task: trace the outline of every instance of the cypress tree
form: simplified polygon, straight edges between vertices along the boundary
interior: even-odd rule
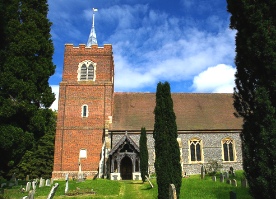
[[[236,85],[234,92],[234,106],[239,116],[243,118],[244,122],[241,135],[243,156],[243,167],[249,183],[250,193],[254,198],[275,198],[276,194],[276,105],[276,25],[276,14],[275,16],[276,2],[273,0],[263,1],[259,0],[251,1],[245,1],[227,0],[228,5],[227,9],[231,13],[230,28],[237,30],[236,39],[236,54],[235,63],[237,67],[236,77],[235,81]]]
[[[50,31],[51,24],[47,18],[48,8],[47,0],[20,0],[6,1],[0,0],[0,7],[4,9],[0,11],[1,20],[0,27],[1,40],[2,42],[0,49],[0,133],[0,151],[3,155],[1,158],[0,171],[2,175],[6,176],[10,171],[16,167],[27,150],[31,150],[36,146],[39,139],[45,135],[48,122],[46,117],[48,110],[55,98],[48,81],[50,76],[54,73],[55,67],[52,62],[52,57],[54,49],[51,38]]]
[[[148,177],[148,156],[147,139],[145,126],[141,128],[141,133],[139,142],[140,154],[140,168],[142,181],[145,182],[146,178],[147,175]]]
[[[158,191],[158,199],[167,199],[169,196],[169,185],[174,184],[176,188],[177,196],[179,198],[182,180],[180,160],[180,155],[179,146],[177,140],[177,132],[176,117],[173,108],[173,102],[171,96],[170,90],[170,86],[168,82],[163,83],[159,82],[157,86],[156,99],[156,106],[154,111],[155,115],[155,120],[153,136],[155,140],[155,155],[156,153],[155,168],[157,177]]]

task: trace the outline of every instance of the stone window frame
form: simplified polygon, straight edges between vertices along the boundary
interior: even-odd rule
[[[96,79],[96,66],[97,64],[90,60],[87,60],[80,62],[78,66],[77,77],[78,81],[95,81]],[[93,71],[93,75],[91,75],[89,68],[92,66],[93,68],[92,67]],[[92,77],[91,79],[90,76],[92,76]]]
[[[82,104],[81,111],[81,117],[85,118],[89,116],[89,113],[88,106],[89,105],[85,104],[83,106]]]
[[[189,158],[189,163],[196,164],[200,163],[204,163],[204,159],[203,146],[203,140],[199,138],[195,137],[196,138],[189,139],[188,142],[189,155],[188,160]],[[194,142],[198,142],[200,146],[200,156],[201,160],[192,160],[191,148],[191,144]],[[195,158],[197,157],[196,152],[196,147],[195,150]]]
[[[221,141],[221,146],[222,158],[223,162],[236,162],[237,160],[236,148],[235,144],[235,140],[229,137],[225,137],[227,138],[223,138]],[[228,142],[232,143],[232,148],[233,160],[231,160],[230,155],[229,146],[228,149],[228,155],[229,159],[228,157],[229,160],[225,160],[224,153],[224,145],[227,141]]]

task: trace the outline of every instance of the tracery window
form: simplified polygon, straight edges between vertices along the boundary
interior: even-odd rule
[[[222,143],[223,157],[223,161],[235,161],[235,150],[234,141],[232,139],[228,138],[224,139],[223,138]]]
[[[87,80],[95,81],[95,77],[96,63],[92,63],[94,62],[88,60],[84,61],[80,63],[79,62],[78,73],[78,80],[81,81],[89,81]]]
[[[203,161],[202,152],[202,140],[198,139],[193,139],[189,141],[190,157],[190,161],[193,162],[198,162]]]
[[[82,109],[81,116],[84,117],[88,117],[88,105],[82,105]]]

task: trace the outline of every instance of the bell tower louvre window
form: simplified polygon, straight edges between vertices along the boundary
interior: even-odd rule
[[[96,63],[91,62],[93,61],[87,60],[85,61],[84,61],[80,63],[79,62],[78,73],[78,81],[95,81],[95,75]]]

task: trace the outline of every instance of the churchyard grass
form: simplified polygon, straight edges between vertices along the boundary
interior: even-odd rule
[[[94,195],[88,195],[66,196],[64,195],[65,185],[65,180],[59,181],[54,181],[59,183],[59,186],[55,195],[54,199],[75,199],[79,198],[84,199],[103,199],[101,198],[110,199],[114,198],[125,199],[152,199],[157,198],[157,188],[156,179],[152,177],[151,181],[155,187],[153,189],[148,182],[142,183],[142,181],[114,181],[102,179],[91,180],[87,180],[83,182],[79,182],[70,180],[69,183],[69,192],[76,190],[89,190],[93,189],[97,193]],[[182,183],[180,199],[188,198],[195,199],[214,199],[229,198],[229,192],[232,191],[236,192],[237,198],[242,199],[251,199],[248,193],[248,188],[241,188],[241,179],[243,176],[242,171],[237,171],[235,179],[236,179],[239,186],[235,187],[225,182],[221,183],[217,174],[217,182],[212,181],[211,176],[206,175],[204,180],[200,179],[200,175],[194,175],[187,178],[183,178]],[[19,192],[20,185],[11,189],[5,189],[4,199],[18,199],[28,194]],[[50,191],[51,187],[41,187],[36,189],[35,199],[45,199],[48,195]]]

